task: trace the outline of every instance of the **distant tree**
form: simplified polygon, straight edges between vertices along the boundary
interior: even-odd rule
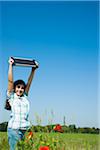
[[[7,128],[8,122],[4,122],[0,124],[0,131],[6,132],[7,130]]]
[[[79,126],[78,131],[78,133],[85,133],[86,132],[84,128],[80,128]]]
[[[74,124],[70,125],[69,126],[70,132],[75,132],[76,128],[76,125]]]
[[[96,130],[93,126],[93,128],[85,127],[84,128],[80,128],[76,129],[78,130],[78,133],[88,133],[95,134],[99,134],[99,129],[97,128]]]
[[[96,134],[100,134],[100,129],[98,128],[96,128],[95,131]]]
[[[70,133],[70,128],[69,127],[65,125],[66,126],[62,126],[62,131],[63,129],[64,133]]]

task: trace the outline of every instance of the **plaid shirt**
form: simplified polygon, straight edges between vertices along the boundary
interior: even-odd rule
[[[9,99],[9,102],[11,106],[11,112],[10,119],[8,123],[8,128],[17,129],[21,129],[25,130],[29,128],[30,126],[30,122],[28,121],[29,111],[29,102],[25,93],[22,97],[17,96],[15,92],[14,94],[13,92],[9,94],[7,92],[7,99]]]

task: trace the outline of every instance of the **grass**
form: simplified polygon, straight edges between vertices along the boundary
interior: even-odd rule
[[[72,134],[62,133],[41,133],[37,132],[39,133],[34,133],[33,140],[34,138],[34,146],[30,148],[28,146],[28,149],[24,147],[24,150],[38,150],[38,148],[40,145],[47,144],[52,147],[51,148],[50,150],[99,150],[100,148],[100,135],[94,134],[74,134],[70,133]],[[7,137],[7,133],[5,132],[0,132],[0,149],[3,150],[9,150],[9,147]],[[20,150],[22,149],[17,147],[18,150]]]

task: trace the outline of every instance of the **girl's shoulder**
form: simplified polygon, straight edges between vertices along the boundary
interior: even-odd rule
[[[24,92],[24,96],[28,97],[28,93]]]
[[[24,93],[23,98],[27,100],[28,100],[28,94],[26,93]]]

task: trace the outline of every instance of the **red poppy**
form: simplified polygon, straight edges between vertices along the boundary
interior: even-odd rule
[[[54,127],[54,131],[62,132],[62,128],[60,124],[58,124]]]
[[[49,150],[51,149],[47,146],[42,146],[38,149],[41,150]]]
[[[54,130],[58,131],[61,130],[61,125],[57,124],[54,128]]]

